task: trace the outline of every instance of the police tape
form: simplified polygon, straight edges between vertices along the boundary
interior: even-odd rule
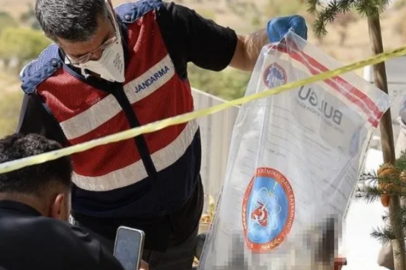
[[[311,77],[285,84],[281,86],[258,93],[240,98],[207,108],[158,121],[139,127],[134,128],[83,143],[57,150],[0,164],[0,174],[2,174],[20,169],[24,167],[35,165],[85,151],[99,146],[129,139],[143,134],[150,133],[163,129],[170,126],[186,123],[192,120],[213,114],[237,105],[241,105],[249,102],[263,98],[305,85],[322,81],[368,66],[380,63],[393,58],[406,55],[406,45],[389,52],[385,52],[355,63],[315,75]]]

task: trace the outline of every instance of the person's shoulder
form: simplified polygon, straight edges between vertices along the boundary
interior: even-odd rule
[[[34,258],[40,254],[52,254],[52,258],[47,259],[48,269],[61,269],[60,266],[63,265],[65,269],[84,269],[89,270],[96,269],[100,270],[105,269],[122,269],[116,259],[111,255],[106,253],[99,242],[79,227],[70,224],[62,221],[46,217],[31,218],[25,222],[18,222],[24,224],[13,229],[13,235],[17,235],[17,242],[21,242],[30,243],[24,246],[24,250],[28,255],[23,255],[30,259]],[[43,269],[35,265],[32,269]],[[17,231],[26,231],[22,234],[17,234]],[[43,265],[41,261],[36,263]],[[13,252],[16,252],[14,248]],[[104,266],[107,265],[112,267]]]
[[[63,245],[65,251],[73,249],[80,245],[85,234],[67,222],[65,222],[51,218],[40,216],[36,217],[28,216],[14,218],[12,217],[7,218],[3,217],[0,221],[0,225],[1,237],[8,238],[13,238],[17,241],[24,239],[29,242],[41,244],[41,247],[45,250],[53,250]],[[45,234],[48,237],[44,237]]]
[[[34,60],[27,64],[21,71],[19,77],[22,83],[22,88],[25,93],[30,94],[34,92],[36,86],[54,74],[58,69],[62,67],[62,62],[59,56],[58,47],[56,44],[51,44],[41,52],[37,59]]]
[[[37,220],[36,227],[41,228],[41,231],[46,231],[50,235],[61,240],[65,239],[67,241],[71,241],[75,242],[77,240],[83,241],[83,237],[90,237],[89,234],[84,231],[79,227],[71,225],[70,223],[51,218],[42,217],[42,218]]]
[[[132,23],[134,22],[143,16],[147,13],[153,10],[159,9],[164,7],[164,2],[161,0],[138,0],[140,1],[124,3],[115,8],[115,10],[117,14],[123,22],[128,23]]]
[[[89,270],[94,269],[101,270],[105,269],[114,270],[123,270],[122,266],[114,256],[104,248],[103,248],[101,243],[80,227],[71,225],[67,222],[62,222],[55,219],[53,222],[45,221],[42,230],[42,232],[46,231],[47,238],[51,238],[48,242],[47,251],[57,257],[61,257],[69,267],[66,269],[84,269]]]
[[[74,257],[73,261],[90,260],[95,256],[99,256],[101,245],[86,232],[79,227],[74,226],[69,223],[49,218],[43,218],[38,220],[37,221],[35,227],[38,228],[38,234],[47,235],[46,245],[47,249],[52,249],[56,248],[68,257]],[[60,249],[61,245],[64,249]]]

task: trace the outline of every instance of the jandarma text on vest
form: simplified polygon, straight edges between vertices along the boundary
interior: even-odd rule
[[[171,69],[167,66],[165,66],[149,78],[144,81],[143,83],[136,86],[136,93],[138,93],[143,90],[147,88],[166,74]]]

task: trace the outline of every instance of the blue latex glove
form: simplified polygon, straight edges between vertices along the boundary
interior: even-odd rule
[[[298,35],[307,41],[307,28],[305,20],[302,16],[294,15],[295,16],[279,17],[275,18],[269,21],[267,26],[267,30],[269,39],[272,43],[275,42],[280,42],[281,40],[288,32],[291,29]]]

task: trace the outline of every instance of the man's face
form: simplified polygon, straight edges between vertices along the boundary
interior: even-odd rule
[[[90,60],[96,61],[100,59],[106,46],[112,39],[116,36],[114,27],[111,19],[100,16],[98,20],[98,28],[95,34],[89,41],[83,42],[72,42],[59,38],[58,39],[58,44],[65,53],[71,60],[75,64],[81,64],[86,62]],[[85,59],[85,61],[82,60]]]

